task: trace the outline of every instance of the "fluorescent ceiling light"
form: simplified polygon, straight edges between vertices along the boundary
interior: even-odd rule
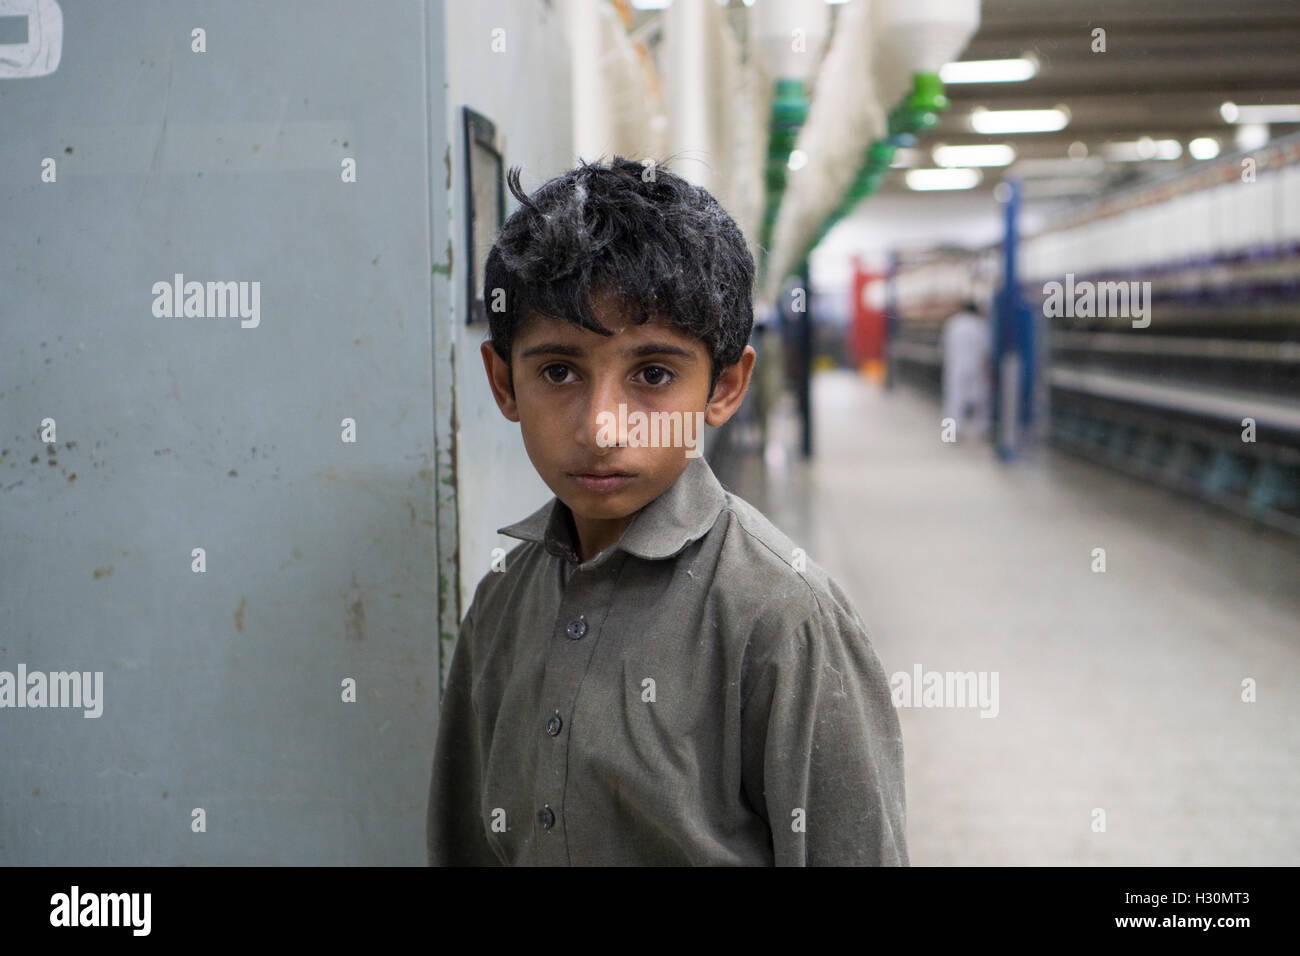
[[[1172,139],[1155,140],[1156,154],[1156,158],[1162,160],[1174,160],[1180,158],[1184,152],[1181,144],[1178,140]]]
[[[1251,123],[1238,125],[1235,131],[1234,144],[1237,150],[1246,152],[1263,147],[1270,139],[1269,127],[1265,124]]]
[[[970,189],[979,184],[983,176],[978,169],[944,169],[917,169],[908,171],[905,175],[907,185],[910,189],[918,191]]]
[[[1107,158],[1113,161],[1124,162],[1136,162],[1152,160],[1176,160],[1182,155],[1182,147],[1180,141],[1171,139],[1155,140],[1149,137],[1143,137],[1136,141],[1107,143],[1103,148]]]
[[[1026,81],[1036,75],[1038,68],[1037,58],[1030,56],[1019,58],[994,60],[958,61],[945,64],[940,71],[940,78],[944,84],[1012,82]]]
[[[982,167],[1005,166],[1014,161],[1016,156],[1015,150],[1009,145],[1001,144],[989,144],[987,145],[962,145],[958,146],[938,145],[933,148],[932,153],[935,164],[941,167]]]
[[[640,10],[659,10],[668,8],[671,4],[672,0],[630,0],[630,4],[632,8]]]
[[[991,111],[980,108],[970,113],[970,126],[977,132],[984,134],[1000,134],[1060,131],[1068,125],[1069,115],[1065,109]]]
[[[1225,122],[1247,124],[1300,123],[1300,104],[1258,105],[1241,106],[1230,101],[1221,104],[1220,112]]]
[[[1188,150],[1193,159],[1204,160],[1212,159],[1219,155],[1220,145],[1216,139],[1207,137],[1193,139],[1189,144]]]

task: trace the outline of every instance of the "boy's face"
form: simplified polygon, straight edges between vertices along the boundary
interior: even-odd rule
[[[617,334],[605,337],[565,321],[534,315],[518,329],[511,349],[515,396],[509,394],[509,370],[487,341],[481,349],[495,399],[508,420],[519,422],[527,454],[543,480],[573,514],[584,562],[616,542],[637,511],[665,491],[690,463],[687,453],[700,454],[703,436],[695,428],[700,419],[716,427],[729,419],[743,398],[756,352],[749,346],[738,364],[721,372],[711,401],[707,393],[710,370],[709,355],[703,342],[654,317],[642,326],[624,318],[615,299],[597,292],[592,294],[592,308],[599,322]],[[636,421],[651,422],[653,413],[679,413],[681,428],[673,426],[666,437],[661,425],[636,433]]]

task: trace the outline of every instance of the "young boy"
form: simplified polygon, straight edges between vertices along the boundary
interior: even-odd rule
[[[519,423],[526,452],[555,497],[529,517],[498,532],[524,541],[478,584],[454,651],[440,714],[428,812],[428,855],[432,865],[907,865],[902,742],[889,684],[860,618],[839,586],[750,504],[723,489],[701,454],[699,422],[725,424],[743,399],[756,355],[750,345],[754,261],[736,224],[710,194],[665,170],[616,156],[608,166],[584,163],[525,196],[512,169],[507,180],[522,205],[507,221],[486,262],[484,286],[491,331],[481,350],[492,392],[505,418]]]

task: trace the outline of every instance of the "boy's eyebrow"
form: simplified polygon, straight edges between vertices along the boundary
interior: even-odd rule
[[[687,349],[668,343],[648,343],[623,350],[623,356],[629,358],[640,358],[655,355],[670,355],[694,362],[698,357]],[[561,343],[540,343],[525,349],[521,354],[521,359],[540,354],[551,354],[581,357],[585,355],[585,350],[580,346]]]
[[[557,343],[540,343],[524,350],[520,358],[526,358],[538,354],[556,354],[574,356],[583,356],[584,350],[578,346]]]
[[[624,349],[623,356],[631,358],[638,358],[656,355],[669,355],[682,358],[691,361],[695,361],[696,357],[692,352],[682,347],[666,343],[649,343],[630,349]]]

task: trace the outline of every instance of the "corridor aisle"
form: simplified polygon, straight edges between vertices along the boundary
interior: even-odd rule
[[[901,709],[906,756],[909,844],[914,865],[1127,864],[1137,865],[1300,864],[1300,603],[1300,544],[1161,489],[1048,448],[1010,466],[999,464],[986,442],[942,443],[938,401],[903,384],[889,393],[847,371],[814,378],[815,461],[807,467],[792,452],[798,446],[789,404],[774,425],[787,459],[738,454],[716,466],[721,481],[761,509],[845,587],[865,620],[887,672],[983,672],[997,675],[997,716],[982,718],[978,707]],[[1242,702],[1242,684],[1249,677],[1257,684],[1257,702]],[[1105,549],[1105,573],[1093,571],[1097,548]]]

